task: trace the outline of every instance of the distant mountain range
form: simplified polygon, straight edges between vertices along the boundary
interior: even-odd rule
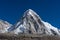
[[[44,35],[42,34],[51,35],[56,35],[60,36],[60,29],[57,28],[53,26],[47,22],[43,21],[37,13],[30,9],[29,9],[25,12],[24,13],[24,14],[20,20],[16,23],[14,24],[16,25],[13,25],[9,23],[6,21],[0,20],[0,33],[11,33],[11,32],[17,35],[22,34],[39,34]]]

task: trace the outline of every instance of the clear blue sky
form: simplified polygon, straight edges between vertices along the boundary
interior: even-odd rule
[[[0,19],[5,20],[11,23],[12,24],[16,23],[17,19],[18,21],[20,17],[21,19],[21,17],[26,10],[28,9],[32,9],[38,13],[43,20],[48,22],[52,24],[52,25],[57,27],[60,28],[60,0],[0,0]]]

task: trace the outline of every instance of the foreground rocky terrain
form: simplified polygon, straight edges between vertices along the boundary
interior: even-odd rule
[[[9,35],[5,34],[0,34],[0,40],[60,40],[60,37],[56,36],[52,36],[44,35],[40,35],[36,34],[38,35],[30,34],[25,34],[15,35],[7,34]]]

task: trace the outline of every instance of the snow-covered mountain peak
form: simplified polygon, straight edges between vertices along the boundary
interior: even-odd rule
[[[39,34],[44,35],[42,34],[51,35],[60,35],[60,30],[53,26],[49,23],[42,20],[41,19],[39,15],[37,13],[30,9],[29,9],[25,12],[24,13],[24,14],[22,18],[20,18],[22,19],[18,21],[14,26],[9,28],[10,31],[14,31],[15,34],[21,34],[19,33],[30,34]]]

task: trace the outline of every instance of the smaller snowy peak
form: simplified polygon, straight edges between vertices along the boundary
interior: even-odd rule
[[[8,31],[7,29],[13,25],[11,24],[6,21],[0,19],[0,33],[4,33]]]

